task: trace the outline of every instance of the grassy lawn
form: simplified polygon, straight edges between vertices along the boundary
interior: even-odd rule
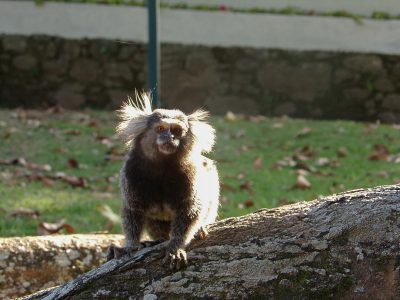
[[[274,119],[251,118],[245,119],[232,116],[228,118],[216,117],[211,120],[218,134],[216,150],[211,157],[217,160],[222,184],[220,218],[245,214],[263,207],[273,207],[298,201],[305,201],[345,190],[400,182],[399,162],[400,158],[399,126],[364,124],[342,121],[321,121],[295,120],[286,118]],[[78,233],[99,231],[120,232],[120,226],[114,224],[101,212],[108,208],[118,214],[120,204],[118,182],[118,174],[124,149],[122,144],[114,135],[116,120],[113,112],[97,111],[65,112],[12,111],[0,110],[0,236],[37,235],[39,224],[56,223],[63,219]]]

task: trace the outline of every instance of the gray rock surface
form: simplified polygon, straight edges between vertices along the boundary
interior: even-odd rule
[[[400,216],[400,185],[395,185],[345,192],[306,203],[299,203],[272,209],[263,209],[245,216],[226,219],[213,224],[209,229],[209,236],[205,239],[192,242],[189,246],[189,264],[184,270],[172,271],[160,260],[165,243],[142,249],[133,256],[111,261],[59,287],[30,296],[25,299],[91,299],[106,295],[110,298],[143,298],[147,299],[186,298],[245,299],[253,298],[340,299],[396,299],[400,291],[399,261],[400,249],[400,229],[398,225]]]

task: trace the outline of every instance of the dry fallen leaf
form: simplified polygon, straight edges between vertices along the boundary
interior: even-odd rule
[[[305,159],[310,158],[314,156],[315,156],[316,152],[315,150],[310,147],[310,146],[307,145],[305,146],[297,149],[293,152],[295,153],[294,156],[302,156],[306,158],[302,160],[307,160]]]
[[[54,184],[54,180],[51,179],[46,177],[43,177],[41,180],[42,184],[47,187],[52,187]]]
[[[224,120],[227,121],[236,121],[237,119],[236,115],[233,112],[229,111],[225,114]]]
[[[388,171],[382,170],[383,171],[379,171],[377,174],[378,177],[383,178],[388,178],[390,174],[389,173]]]
[[[390,154],[389,150],[385,145],[379,144],[375,144],[373,148],[373,152],[372,153],[368,158],[369,160],[378,161],[384,161],[388,160],[389,154]]]
[[[262,115],[251,115],[246,118],[251,122],[258,123],[259,123],[266,120],[266,117]]]
[[[257,170],[261,170],[263,167],[263,160],[261,156],[260,156],[256,157],[256,158],[253,163],[253,169]]]
[[[69,153],[69,149],[61,147],[57,147],[59,148],[55,148],[54,151],[55,151],[62,154],[67,154]]]
[[[63,229],[65,229],[67,233],[75,233],[75,229],[69,224],[68,224],[64,218],[56,223],[52,223],[42,222],[38,224],[38,228],[37,229],[38,235],[46,235],[53,234],[57,233]]]
[[[364,125],[364,133],[366,134],[370,134],[374,132],[378,127],[379,129],[380,123],[374,123],[376,124],[369,123]]]
[[[321,167],[322,167],[326,166],[330,164],[330,162],[329,158],[323,157],[321,157],[317,159],[316,164]]]
[[[303,137],[311,133],[312,132],[312,128],[308,127],[305,127],[303,128],[299,131],[297,132],[295,136],[296,138]]]
[[[88,187],[88,180],[82,177],[70,176],[62,172],[57,172],[54,177],[54,179],[62,180],[63,181],[69,184],[73,187],[79,187],[84,188]]]
[[[94,128],[98,127],[98,124],[96,120],[90,120],[88,123],[88,127]]]
[[[49,172],[52,170],[52,167],[48,164],[41,165],[33,163],[28,163],[27,166],[29,169],[40,171],[44,171]]]
[[[239,180],[243,180],[244,179],[246,175],[244,173],[240,173],[235,177]]]
[[[305,176],[301,175],[300,174],[297,178],[296,184],[295,187],[299,189],[307,189],[311,188],[311,184],[307,179]]]
[[[400,130],[400,124],[393,124],[392,127],[393,129]]]
[[[101,205],[99,205],[96,207],[99,212],[109,221],[113,224],[121,224],[121,217],[112,210],[110,206],[103,204]]]
[[[42,174],[33,174],[31,175],[27,175],[26,177],[30,180],[42,182],[43,185],[47,187],[50,187],[54,185],[54,180],[50,176],[46,176]]]
[[[338,148],[337,152],[337,156],[340,157],[346,157],[348,155],[348,151],[347,148],[343,147],[339,147],[341,148]]]
[[[37,128],[41,126],[41,121],[36,119],[29,119],[27,120],[26,121],[26,126],[27,124],[29,128]]]
[[[248,152],[249,151],[249,147],[246,145],[242,145],[240,148],[241,151],[244,152]]]
[[[243,204],[245,207],[249,207],[254,206],[254,203],[252,199],[248,199],[244,201]]]
[[[81,133],[81,131],[77,129],[71,129],[64,131],[64,134],[69,135],[80,135]]]
[[[239,188],[240,186],[240,190],[246,190],[250,192],[251,194],[252,190],[252,182],[248,181],[245,182],[241,184],[240,184]]]
[[[62,107],[57,105],[58,106],[51,107],[45,111],[47,112],[45,113],[51,114],[55,114],[64,113],[65,111],[66,110]]]
[[[234,132],[236,133],[232,135],[232,138],[237,139],[239,139],[245,137],[246,133],[247,132],[243,129],[240,130],[236,132]]]
[[[301,168],[296,170],[296,174],[304,176],[310,175],[308,174],[310,173],[309,170],[303,169]]]
[[[227,204],[230,203],[230,202],[229,198],[225,197],[224,195],[221,199],[221,203],[223,204]]]
[[[86,179],[81,177],[70,176],[66,176],[62,178],[62,179],[73,187],[79,187],[84,188],[88,187],[88,183]]]
[[[73,168],[78,168],[79,166],[79,164],[77,160],[73,158],[69,158],[67,161],[67,163],[68,167]]]
[[[284,124],[279,122],[274,123],[272,124],[272,128],[276,129],[281,128],[283,128]]]
[[[237,190],[237,189],[230,185],[226,183],[221,182],[220,184],[221,188],[221,190],[229,191],[232,192],[236,192]]]
[[[20,158],[17,158],[9,160],[0,160],[0,165],[13,165],[27,168],[28,169],[38,171],[44,171],[48,172],[52,169],[50,165],[48,164],[41,165],[39,164],[33,163],[29,163],[22,157],[18,157]]]
[[[13,160],[11,160],[10,164],[14,165],[25,166],[27,165],[27,160],[26,162],[25,158],[21,157],[19,158],[17,158]]]

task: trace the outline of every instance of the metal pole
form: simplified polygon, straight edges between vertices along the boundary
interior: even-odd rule
[[[152,94],[153,103],[155,107],[161,107],[160,94],[160,73],[159,69],[160,63],[160,44],[158,39],[159,17],[159,0],[148,0],[148,87]]]

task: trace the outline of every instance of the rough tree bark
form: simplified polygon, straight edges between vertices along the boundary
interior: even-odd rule
[[[73,235],[64,235],[48,236],[1,238],[0,241],[0,299],[8,299],[19,296],[26,295],[41,289],[51,287],[71,280],[75,278],[79,275],[103,264],[106,260],[106,252],[110,244],[122,245],[123,241],[123,235],[103,234],[77,234]]]
[[[352,299],[398,299],[400,292],[399,268],[400,264],[400,185],[346,192],[306,203],[300,203],[273,209],[264,209],[242,217],[225,219],[212,225],[206,239],[193,242],[189,248],[189,266],[182,271],[170,271],[159,258],[162,253],[162,245],[146,248],[137,253],[134,257],[110,261],[99,268],[91,271],[62,286],[30,296],[25,299],[101,299],[118,298],[126,299],[189,298],[225,298],[229,299],[266,298],[322,299],[329,298]]]

